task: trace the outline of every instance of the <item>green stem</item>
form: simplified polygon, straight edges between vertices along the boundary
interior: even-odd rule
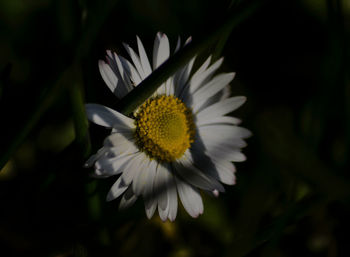
[[[227,28],[227,30],[223,32],[223,33],[220,38],[219,38],[214,50],[214,52],[212,56],[212,60],[215,61],[219,59],[221,55],[227,40],[228,40],[229,37],[232,29],[233,29],[232,25],[231,27]]]
[[[6,151],[0,155],[0,170],[3,168],[12,155],[25,139],[29,133],[34,127],[48,108],[54,101],[61,91],[62,87],[61,86],[61,80],[57,81],[59,82],[54,83],[52,87],[46,88],[42,91],[39,102],[34,108],[32,112],[29,115],[26,121],[21,128],[18,134],[12,139],[10,144],[6,147]]]
[[[220,35],[215,46],[212,56],[212,60],[214,61],[218,60],[221,56],[225,45],[230,35],[233,28],[233,24],[230,25],[232,26],[227,26],[225,31]],[[237,4],[238,4],[239,0],[231,0],[230,5],[229,3],[228,10],[229,12],[233,10],[232,9],[236,8]]]
[[[75,142],[80,149],[80,153],[82,153],[82,158],[87,158],[91,152],[91,145],[88,130],[88,121],[86,117],[84,103],[83,91],[82,84],[82,79],[80,66],[76,62],[73,66],[72,71],[73,82],[70,84],[69,89],[70,97],[72,108],[73,116],[75,131]]]

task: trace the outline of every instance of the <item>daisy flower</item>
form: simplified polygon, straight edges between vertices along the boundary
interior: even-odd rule
[[[229,97],[229,84],[234,78],[235,73],[225,73],[213,76],[224,60],[222,58],[210,65],[211,61],[210,57],[191,75],[194,59],[168,79],[164,84],[129,117],[107,107],[96,104],[86,104],[86,111],[89,120],[99,125],[112,129],[110,135],[104,140],[103,147],[85,163],[87,167],[94,166],[94,176],[100,177],[119,176],[107,195],[107,202],[122,196],[119,208],[130,207],[140,196],[144,199],[146,215],[150,219],[157,208],[162,220],[174,221],[177,214],[179,197],[185,210],[194,218],[203,213],[203,205],[200,190],[216,195],[225,190],[222,184],[235,185],[235,167],[233,163],[246,160],[240,149],[247,145],[243,139],[249,137],[251,133],[246,129],[239,126],[240,120],[227,115],[243,104],[247,98],[241,96]],[[152,67],[141,41],[137,36],[138,55],[129,45],[123,44],[132,61],[107,50],[106,61],[99,60],[99,69],[103,80],[119,100],[139,84],[170,56],[170,46],[166,34],[158,33],[154,41]],[[178,41],[175,52],[180,48],[180,39]]]

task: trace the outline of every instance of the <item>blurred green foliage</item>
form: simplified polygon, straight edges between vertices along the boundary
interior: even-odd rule
[[[117,107],[116,99],[104,84],[98,72],[97,61],[103,57],[107,48],[126,56],[121,43],[126,42],[136,45],[135,34],[140,35],[147,49],[151,49],[156,31],[165,31],[174,47],[178,34],[184,39],[191,35],[195,39],[201,39],[220,24],[222,17],[249,1],[149,0],[142,1],[40,0],[35,1],[15,0],[0,0],[0,92],[1,130],[0,159],[5,164],[0,173],[0,256],[250,256],[321,257],[350,256],[347,234],[350,228],[349,215],[350,176],[349,171],[350,141],[350,76],[349,57],[350,5],[348,0],[266,1],[243,23],[218,37],[218,44],[206,49],[199,59],[204,59],[208,54],[225,55],[223,71],[235,71],[237,76],[232,84],[232,94],[248,96],[248,103],[235,113],[254,134],[244,151],[248,158],[246,162],[237,164],[237,184],[216,198],[203,194],[205,211],[199,219],[192,219],[181,209],[174,223],[163,223],[156,217],[149,221],[145,216],[142,201],[126,211],[118,211],[118,200],[106,203],[105,196],[115,179],[96,180],[89,177],[90,170],[81,167],[91,147],[96,151],[109,131],[90,124],[91,146],[87,133],[87,121],[83,114],[83,102],[94,102]]]

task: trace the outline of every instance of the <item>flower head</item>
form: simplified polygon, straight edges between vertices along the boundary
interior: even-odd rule
[[[128,117],[107,107],[96,104],[87,104],[86,109],[89,120],[99,125],[112,128],[111,133],[105,140],[102,148],[86,162],[86,166],[94,166],[94,176],[101,177],[120,175],[107,194],[107,201],[113,200],[122,195],[120,207],[125,208],[131,205],[141,196],[144,200],[147,217],[151,219],[157,207],[161,220],[175,220],[178,207],[178,196],[187,212],[194,218],[203,213],[203,204],[199,189],[217,195],[225,190],[221,183],[229,185],[235,184],[235,167],[233,163],[246,160],[240,149],[246,145],[243,139],[250,136],[250,132],[246,129],[238,126],[241,120],[226,115],[235,110],[245,102],[245,96],[229,97],[229,84],[234,77],[234,72],[212,76],[222,63],[223,58],[210,65],[210,56],[195,73],[190,75],[195,58],[160,86],[157,91],[134,112],[133,117]],[[168,37],[164,34],[158,33],[154,43],[152,68],[141,41],[137,36],[138,54],[126,44],[124,45],[132,62],[114,53],[107,51],[106,61],[99,61],[100,72],[105,82],[117,98],[122,98],[150,74],[171,55]],[[181,47],[179,40],[175,52]]]

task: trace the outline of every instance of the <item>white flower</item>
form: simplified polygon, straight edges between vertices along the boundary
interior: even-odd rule
[[[99,125],[112,128],[111,134],[105,139],[103,147],[87,161],[86,166],[95,166],[94,175],[100,177],[119,176],[107,195],[107,202],[123,195],[119,207],[125,208],[133,204],[139,196],[143,196],[147,217],[151,219],[157,207],[161,219],[174,221],[177,214],[179,196],[185,209],[193,218],[203,213],[203,204],[199,189],[218,195],[225,190],[221,183],[231,185],[235,184],[235,167],[233,163],[246,160],[240,149],[247,145],[243,139],[249,137],[251,133],[247,129],[237,126],[241,120],[226,115],[241,106],[246,100],[244,96],[228,97],[229,89],[228,85],[234,78],[234,72],[212,76],[222,63],[221,59],[210,65],[210,56],[194,74],[190,76],[194,59],[168,79],[153,95],[136,110],[131,118],[109,108],[98,104],[87,104],[86,109],[89,120]],[[165,34],[158,33],[154,43],[152,68],[141,41],[137,36],[138,54],[126,44],[124,45],[133,63],[117,54],[107,51],[106,61],[99,61],[100,72],[105,82],[112,92],[120,99],[128,93],[169,57],[170,53],[169,41]],[[175,52],[181,47],[179,40]]]

